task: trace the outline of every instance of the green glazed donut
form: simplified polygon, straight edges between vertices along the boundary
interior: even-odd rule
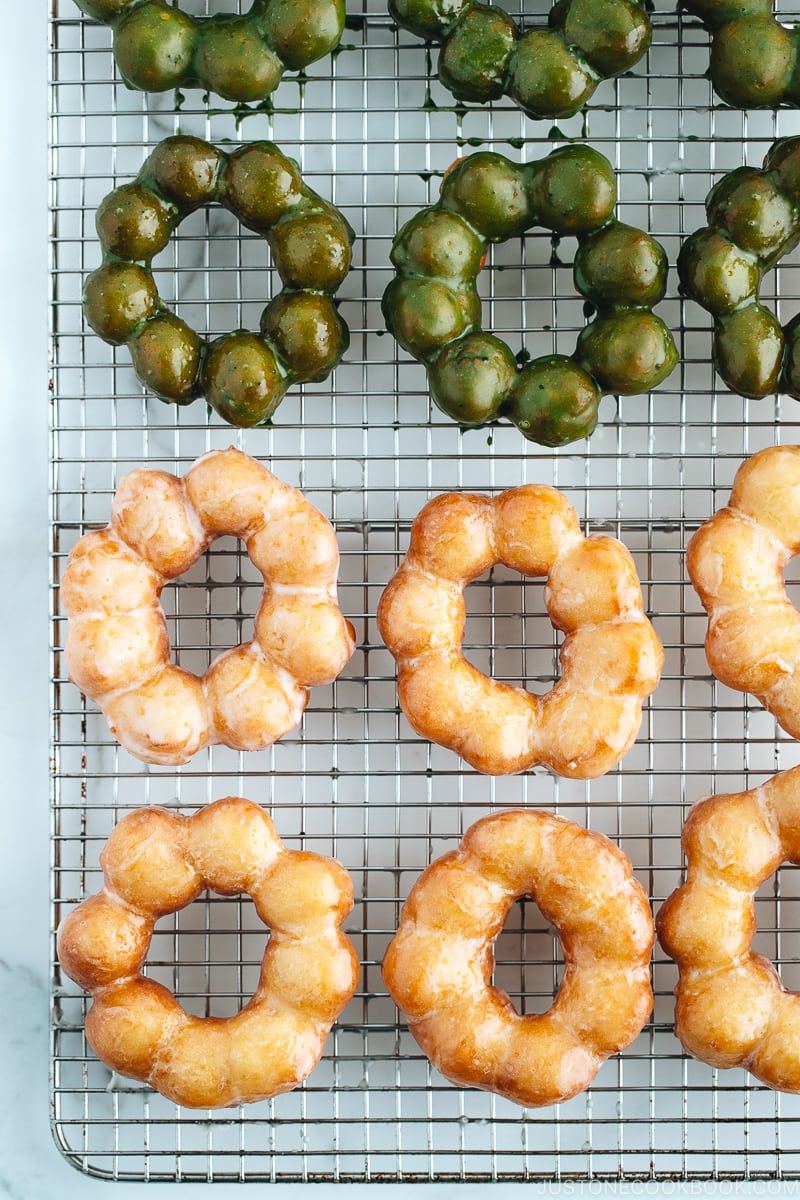
[[[285,69],[300,70],[329,53],[340,42],[345,20],[345,0],[255,0],[247,15],[224,14],[200,18],[192,16],[164,0],[75,0],[79,8],[88,15],[113,27],[114,54],[121,76],[129,87],[146,92],[161,92],[180,87],[200,87],[235,102],[262,101],[276,89]]]
[[[691,13],[699,17],[711,35],[709,77],[717,94],[732,107],[745,109],[776,106],[782,104],[797,107],[800,103],[800,77],[798,73],[798,52],[800,48],[800,30],[783,26],[772,14],[772,0],[682,0],[683,6]]]
[[[158,144],[134,181],[114,189],[99,205],[95,222],[103,250],[103,264],[86,278],[83,297],[84,316],[93,330],[110,345],[128,344],[138,380],[163,401],[185,406],[201,395],[230,425],[253,426],[268,422],[291,383],[323,380],[340,360],[349,343],[349,333],[331,298],[349,270],[354,233],[342,214],[303,183],[297,165],[267,140],[245,145],[228,154],[197,138],[177,135]],[[160,301],[150,262],[166,246],[175,228],[191,211],[214,202],[224,205],[247,227],[267,240],[284,287],[262,312],[260,334],[237,330],[208,343]]]
[[[681,249],[677,262],[681,293],[693,299],[714,317],[713,356],[717,371],[731,390],[747,398],[761,398],[778,390],[800,400],[800,343],[798,323],[795,319],[782,328],[775,316],[759,302],[762,278],[800,239],[800,136],[775,141],[760,170],[743,165],[724,176],[711,190],[706,199],[708,225],[688,236]]]
[[[678,356],[670,330],[650,309],[664,297],[668,264],[663,248],[647,234],[615,219],[616,181],[610,162],[587,145],[570,145],[522,167],[495,153],[480,152],[458,161],[444,177],[438,203],[417,213],[396,235],[390,256],[397,273],[383,295],[383,310],[388,329],[404,349],[427,367],[432,397],[439,408],[465,427],[479,427],[504,414],[531,441],[555,447],[592,434],[602,394],[634,394],[654,388],[672,372]],[[576,288],[596,309],[596,317],[581,332],[573,356],[553,355],[530,361],[520,369],[508,345],[481,327],[481,307],[475,284],[490,242],[503,242],[538,225],[558,235],[578,237],[573,274]]]
[[[651,45],[651,24],[644,7],[635,0],[557,0],[549,14],[549,27],[535,27],[522,32],[502,8],[462,0],[389,0],[389,11],[398,24],[418,36],[440,44],[438,79],[460,101],[486,102],[508,94],[531,118],[563,118],[577,113],[594,92],[599,82],[625,73],[637,63]]]

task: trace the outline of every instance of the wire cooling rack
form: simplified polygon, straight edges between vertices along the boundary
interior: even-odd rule
[[[656,951],[654,1017],[629,1051],[605,1064],[591,1090],[558,1107],[529,1112],[490,1094],[453,1087],[428,1066],[384,991],[379,966],[403,899],[420,871],[485,813],[514,806],[547,807],[613,837],[630,857],[656,908],[681,878],[680,827],[689,805],[707,793],[745,788],[798,761],[797,747],[755,703],[713,681],[702,650],[705,622],[684,570],[683,549],[692,530],[723,502],[740,459],[773,441],[798,442],[800,406],[782,397],[749,403],[727,393],[711,370],[709,320],[694,304],[678,301],[674,271],[661,313],[676,332],[682,364],[656,394],[604,402],[594,438],[554,452],[526,444],[511,426],[463,434],[430,406],[424,372],[385,334],[380,310],[392,234],[416,210],[434,200],[443,170],[471,147],[493,148],[519,161],[542,156],[564,139],[586,137],[614,162],[620,183],[619,217],[660,237],[674,263],[682,235],[704,223],[702,202],[713,180],[740,163],[759,164],[773,137],[799,131],[798,114],[732,112],[715,99],[705,77],[709,42],[696,20],[657,9],[653,49],[630,76],[600,86],[585,116],[557,123],[529,121],[506,101],[491,107],[456,107],[430,73],[432,52],[390,23],[382,0],[352,1],[341,49],[298,80],[286,79],[269,107],[238,111],[197,91],[151,98],[127,90],[114,74],[109,29],[82,18],[70,0],[52,0],[52,822],[53,923],[99,884],[98,853],[117,819],[141,805],[164,804],[188,812],[214,798],[239,793],[269,808],[286,843],[338,856],[352,874],[358,901],[347,927],[364,963],[360,989],[329,1038],[324,1058],[305,1086],[267,1103],[209,1114],[183,1110],[98,1064],[83,1038],[86,1000],[53,961],[52,1108],[54,1135],[64,1154],[86,1173],[128,1180],[594,1180],[800,1177],[800,1102],[758,1085],[741,1070],[717,1072],[683,1055],[671,1031],[675,969]],[[358,652],[335,685],[315,691],[301,729],[268,751],[246,755],[215,746],[178,770],[145,767],[115,745],[98,713],[65,678],[58,585],[68,551],[82,533],[107,523],[112,493],[125,470],[147,463],[181,474],[202,452],[234,443],[258,457],[333,518],[342,550],[340,602],[357,629]],[[635,554],[647,604],[667,651],[663,682],[645,712],[640,739],[619,768],[593,783],[561,781],[542,771],[496,780],[479,776],[450,753],[415,737],[397,708],[394,666],[374,626],[378,598],[407,544],[410,521],[430,495],[456,488],[494,492],[529,480],[557,485],[570,496],[588,531],[620,536]],[[357,232],[354,269],[341,290],[341,310],[353,333],[350,351],[330,382],[293,389],[269,429],[236,432],[196,405],[179,411],[144,396],[123,350],[110,350],[83,325],[80,303],[83,276],[100,261],[92,218],[102,196],[135,173],[154,144],[177,129],[222,143],[272,138],[299,161],[308,182],[342,209]],[[265,245],[218,208],[193,214],[157,262],[159,290],[193,325],[213,334],[256,323],[275,282]],[[249,902],[208,896],[158,927],[149,968],[195,1014],[230,1015],[252,994],[265,939]],[[570,281],[574,243],[537,232],[494,250],[481,277],[485,322],[522,353],[570,352],[586,317]],[[499,568],[468,589],[467,652],[476,666],[542,693],[556,678],[558,642],[544,614],[541,588]],[[211,654],[249,637],[260,582],[236,542],[224,539],[165,597],[176,660],[191,669],[205,669]],[[532,904],[521,903],[499,939],[497,980],[526,1012],[547,1009],[562,968],[558,943]],[[800,987],[800,892],[796,870],[784,867],[758,898],[758,948],[773,960],[788,987]],[[786,262],[768,279],[765,293],[785,321],[799,306],[798,268]],[[181,6],[200,14],[234,7],[201,1]]]

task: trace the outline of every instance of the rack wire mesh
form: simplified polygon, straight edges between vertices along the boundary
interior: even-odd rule
[[[380,960],[413,879],[484,813],[510,807],[547,807],[613,837],[629,855],[656,908],[681,878],[680,827],[689,805],[707,793],[750,787],[799,759],[797,747],[755,703],[713,681],[703,654],[704,617],[684,571],[683,549],[690,532],[725,500],[737,463],[766,444],[798,441],[798,406],[784,397],[751,403],[728,394],[711,369],[709,321],[695,305],[678,300],[674,270],[661,312],[677,334],[682,365],[654,395],[604,401],[594,438],[554,452],[526,444],[511,426],[464,433],[431,408],[424,372],[385,335],[380,309],[392,234],[434,196],[451,160],[479,145],[527,161],[567,139],[587,138],[613,161],[619,178],[621,218],[655,233],[674,262],[682,235],[704,222],[702,202],[713,180],[740,163],[758,164],[774,137],[799,131],[796,112],[733,112],[714,97],[706,77],[708,39],[697,21],[658,6],[651,53],[628,77],[601,85],[584,116],[556,123],[530,121],[506,100],[488,107],[457,106],[435,80],[435,53],[391,24],[382,0],[351,0],[343,46],[300,79],[285,79],[270,106],[239,110],[199,94],[146,96],[126,90],[113,69],[108,28],[82,18],[70,0],[51,0],[52,416],[52,874],[54,922],[99,883],[98,853],[116,820],[133,808],[157,802],[190,812],[212,798],[239,793],[268,807],[288,845],[336,855],[352,873],[358,901],[347,926],[364,962],[361,987],[329,1038],[324,1058],[304,1087],[249,1108],[197,1114],[111,1073],[93,1058],[82,1033],[87,1000],[53,962],[52,1109],[54,1137],[65,1155],[87,1174],[126,1180],[530,1180],[800,1178],[800,1102],[760,1086],[741,1070],[717,1072],[683,1055],[671,1031],[675,969],[656,951],[654,1016],[631,1050],[605,1064],[590,1091],[556,1108],[529,1112],[488,1093],[452,1087],[423,1058],[381,985]],[[181,474],[200,453],[233,443],[262,459],[333,518],[342,551],[340,602],[359,632],[357,654],[335,685],[315,691],[301,729],[267,751],[246,755],[215,746],[176,771],[143,766],[114,744],[101,716],[64,677],[58,584],[68,551],[82,533],[106,523],[114,488],[125,470],[147,463]],[[568,493],[588,532],[611,531],[631,547],[666,655],[663,682],[645,712],[640,738],[619,768],[593,783],[562,781],[542,771],[497,780],[479,776],[453,755],[414,736],[397,707],[394,666],[375,628],[376,601],[405,548],[411,519],[431,494],[461,488],[493,492],[527,481],[551,483]],[[154,143],[179,129],[221,143],[269,137],[299,161],[308,182],[342,209],[358,233],[353,271],[341,290],[341,311],[352,331],[351,350],[331,381],[293,389],[268,429],[236,432],[207,415],[202,403],[176,410],[143,394],[124,349],[114,352],[84,327],[80,303],[83,276],[100,260],[92,216],[103,195],[136,172]],[[274,283],[266,245],[218,208],[193,214],[157,262],[159,291],[195,326],[212,334],[254,325]],[[265,936],[247,901],[207,897],[159,925],[148,967],[196,1014],[231,1014],[253,993]],[[586,315],[571,283],[572,242],[536,232],[494,250],[481,277],[485,323],[523,353],[570,352]],[[557,641],[544,612],[540,586],[498,568],[468,589],[467,653],[480,668],[541,693],[557,678]],[[165,598],[176,661],[194,670],[250,633],[259,582],[239,544],[223,538]],[[561,969],[560,945],[531,902],[518,904],[498,942],[497,980],[526,1012],[548,1008]],[[758,948],[774,961],[788,987],[799,987],[800,889],[795,868],[784,866],[758,897]],[[800,307],[798,267],[785,261],[767,281],[767,297],[784,321]],[[235,5],[196,0],[180,6],[201,15]]]

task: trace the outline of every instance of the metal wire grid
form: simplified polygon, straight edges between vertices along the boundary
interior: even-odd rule
[[[81,18],[69,0],[52,0],[52,550],[53,678],[52,865],[54,926],[72,904],[99,886],[98,854],[115,821],[130,809],[156,802],[188,811],[223,794],[243,794],[269,808],[286,843],[336,855],[352,873],[358,900],[348,928],[364,962],[361,985],[306,1085],[272,1102],[210,1114],[183,1110],[97,1064],[82,1035],[86,1001],[53,961],[52,1082],[54,1136],[65,1155],[85,1172],[119,1180],[444,1180],[800,1177],[800,1104],[733,1071],[716,1072],[684,1056],[671,1032],[674,968],[656,953],[654,1017],[630,1051],[605,1065],[590,1091],[554,1109],[528,1113],[494,1095],[452,1087],[428,1066],[384,992],[379,963],[413,879],[481,814],[513,806],[549,807],[618,840],[657,906],[680,879],[679,831],[688,806],[705,793],[749,787],[798,760],[797,748],[757,705],[712,680],[703,653],[704,618],[684,572],[682,550],[691,531],[724,500],[741,457],[777,440],[798,441],[798,407],[784,398],[748,403],[724,392],[709,365],[709,322],[696,306],[677,300],[674,273],[661,311],[678,336],[682,365],[656,394],[605,402],[593,440],[554,453],[526,445],[509,426],[463,435],[430,406],[424,373],[385,335],[379,306],[392,234],[416,209],[434,200],[441,174],[456,156],[480,145],[522,160],[541,156],[562,138],[586,136],[615,163],[620,184],[620,217],[659,236],[674,263],[681,236],[703,222],[702,198],[721,171],[759,161],[773,137],[798,131],[796,113],[741,114],[718,105],[705,78],[708,39],[694,20],[657,9],[653,50],[631,76],[600,87],[584,121],[529,122],[511,105],[459,108],[429,73],[433,52],[391,25],[381,0],[351,10],[341,51],[279,89],[273,106],[238,112],[199,95],[148,97],[127,91],[113,73],[108,29]],[[58,584],[68,550],[83,532],[106,523],[114,487],[125,470],[146,463],[182,473],[201,452],[233,442],[265,461],[334,519],[342,551],[340,602],[359,632],[357,654],[334,686],[316,690],[301,729],[268,751],[246,755],[215,747],[177,771],[145,767],[114,745],[100,716],[64,678]],[[429,496],[451,488],[495,492],[529,480],[564,488],[590,531],[611,531],[631,547],[667,657],[663,682],[646,712],[639,740],[620,768],[592,784],[559,780],[542,771],[498,781],[478,776],[450,753],[416,738],[397,709],[394,667],[373,624],[379,594],[406,547],[410,520]],[[81,281],[99,259],[92,214],[104,193],[136,172],[154,143],[178,129],[222,143],[270,136],[297,158],[309,183],[340,206],[359,234],[353,271],[340,293],[353,344],[332,381],[295,389],[278,411],[274,429],[239,432],[223,426],[199,404],[177,411],[144,396],[123,350],[114,352],[85,330],[80,309]],[[265,245],[216,208],[190,217],[157,264],[160,293],[202,331],[253,327],[273,284]],[[253,993],[265,936],[248,902],[211,896],[159,925],[149,967],[193,1013],[226,1015]],[[523,353],[569,352],[586,315],[571,286],[572,243],[536,233],[494,251],[481,277],[485,323]],[[469,589],[468,655],[493,675],[544,692],[556,678],[558,642],[544,614],[540,588],[499,568]],[[237,543],[227,538],[165,597],[177,662],[202,671],[213,653],[249,636],[259,581]],[[519,904],[499,940],[497,979],[527,1012],[548,1007],[562,967],[558,943],[532,904]],[[783,867],[759,898],[759,949],[776,963],[788,987],[799,986],[800,891],[795,870]],[[797,268],[783,263],[764,292],[787,320],[800,299]],[[200,0],[181,6],[199,14],[233,7]]]

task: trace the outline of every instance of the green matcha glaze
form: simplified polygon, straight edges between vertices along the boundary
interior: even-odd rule
[[[517,376],[516,361],[507,345],[499,339],[481,330],[449,341],[430,367],[430,384],[432,397],[441,410],[464,426],[480,426],[496,417]]]
[[[681,249],[677,262],[681,292],[695,301],[714,316],[713,357],[716,369],[730,389],[749,398],[758,398],[780,390],[800,400],[800,368],[796,348],[796,320],[782,329],[776,317],[761,304],[759,298],[763,275],[800,241],[800,136],[776,141],[766,156],[761,170],[743,166],[732,171],[715,184],[706,198],[707,226],[688,236]]]
[[[549,15],[549,25],[520,30],[503,8],[464,0],[389,0],[389,11],[400,26],[419,37],[441,44],[438,68],[439,80],[460,101],[486,102],[508,94],[527,115],[536,118],[555,118],[573,115],[592,97],[600,80],[616,77],[631,69],[647,50],[651,39],[651,25],[645,9],[634,0],[557,0]]]
[[[535,360],[518,373],[507,404],[507,412],[510,418],[528,440],[550,447],[556,447],[591,435],[596,426],[601,392],[592,376],[571,358],[555,355]]]
[[[562,30],[567,41],[580,49],[590,68],[600,77],[609,78],[631,69],[649,48],[651,40],[651,26],[645,10],[631,0],[560,0],[550,12],[550,25]]]
[[[459,160],[445,176],[441,188],[441,206],[459,214],[481,238],[494,242],[503,241],[520,234],[531,224],[531,213],[524,169],[493,152],[479,152]]]
[[[110,345],[128,344],[138,380],[163,401],[184,405],[202,395],[227,422],[250,427],[269,421],[288,387],[295,382],[322,381],[337,364],[348,346],[348,329],[334,307],[332,296],[350,269],[353,230],[338,211],[304,184],[297,166],[272,143],[262,141],[238,148],[228,155],[197,138],[176,136],[161,142],[146,161],[137,179],[114,190],[100,204],[95,220],[104,253],[104,263],[89,275],[84,286],[84,314],[89,325]],[[263,311],[259,335],[240,330],[208,344],[162,304],[151,272],[151,259],[167,245],[172,232],[189,213],[208,203],[220,203],[269,242],[283,289]]]
[[[337,47],[345,25],[345,0],[256,0],[247,14],[224,13],[209,17],[194,17],[164,0],[76,0],[79,8],[89,16],[113,27],[114,53],[121,76],[130,88],[157,93],[177,88],[198,87],[240,104],[263,101],[275,91],[285,70],[302,70]]]
[[[443,42],[439,58],[439,78],[446,88],[459,100],[483,102],[499,98],[506,91],[505,83],[509,60],[516,40],[516,30],[513,21],[501,9],[476,5],[468,9]]]
[[[604,391],[625,394],[649,390],[666,378],[678,360],[670,330],[649,310],[664,297],[667,267],[664,249],[647,234],[615,220],[616,184],[612,168],[602,155],[585,145],[570,145],[522,167],[495,153],[480,152],[458,161],[442,180],[440,201],[412,217],[395,237],[390,257],[397,273],[383,295],[383,310],[388,328],[401,346],[427,367],[432,398],[439,408],[464,427],[478,427],[506,415],[529,440],[557,447],[589,435],[596,426],[599,402]],[[553,355],[537,359],[519,369],[510,348],[500,339],[481,328],[481,308],[475,285],[489,244],[518,236],[536,225],[578,238],[579,247],[574,266],[575,287],[597,310],[596,318],[582,331],[574,356]]]
[[[512,63],[508,87],[509,94],[526,114],[534,118],[556,117],[569,117],[581,110],[596,88],[597,78],[583,59],[574,52],[561,31],[547,28],[532,29],[520,39]]]
[[[715,90],[724,101],[735,108],[774,107],[783,103],[796,107],[800,102],[800,81],[798,77],[798,60],[800,48],[800,30],[782,25],[774,16],[772,0],[683,0],[684,8],[699,17],[712,36],[709,69],[708,73]]]
[[[746,397],[759,398],[775,392],[779,387],[784,351],[784,336],[780,325],[772,313],[756,302],[733,312],[720,327],[714,343],[714,361],[720,374],[734,391]]]

